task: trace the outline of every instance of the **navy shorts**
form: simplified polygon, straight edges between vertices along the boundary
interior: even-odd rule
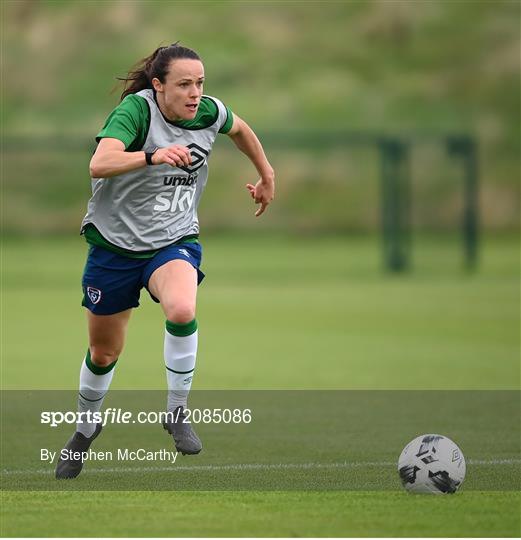
[[[148,281],[155,270],[169,261],[177,259],[186,260],[196,269],[198,277],[198,285],[203,280],[204,275],[200,268],[202,249],[200,243],[186,243],[168,246],[162,249],[151,258],[143,259],[130,258],[94,245],[90,245],[82,280],[83,296],[82,305],[90,310],[93,314],[106,315],[118,313],[125,310],[139,306],[140,291],[144,287],[148,290]],[[148,291],[154,302],[159,301]]]

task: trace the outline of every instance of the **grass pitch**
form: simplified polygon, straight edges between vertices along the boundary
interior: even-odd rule
[[[198,318],[201,330],[201,344],[195,389],[282,389],[519,390],[519,283],[517,240],[486,241],[482,267],[476,275],[465,275],[459,267],[457,245],[433,240],[418,243],[415,273],[407,276],[385,276],[380,269],[376,242],[366,239],[290,239],[263,237],[257,238],[211,238],[205,243],[204,268],[208,276],[200,291]],[[150,474],[144,471],[118,478],[118,474],[88,472],[61,491],[42,491],[42,474],[27,468],[24,478],[31,480],[34,491],[20,491],[11,475],[3,476],[2,511],[2,536],[519,536],[519,446],[515,431],[504,429],[512,437],[500,456],[489,439],[472,445],[467,480],[461,492],[449,497],[418,497],[406,495],[395,482],[392,453],[382,456],[381,473],[374,476],[384,483],[371,490],[329,490],[322,484],[315,490],[278,489],[264,491],[258,479],[258,490],[228,491],[236,471],[195,469],[189,474],[202,491],[134,491],[141,475],[150,482]],[[75,389],[79,365],[87,344],[79,285],[85,252],[81,239],[41,240],[3,242],[2,385],[4,389]],[[127,346],[117,367],[113,388],[164,389],[162,350],[163,316],[144,294],[141,307],[132,317]],[[202,454],[179,464],[189,466],[210,459]],[[344,442],[348,458],[361,437]],[[283,470],[276,472],[279,480],[291,482],[291,475]],[[213,474],[217,491],[205,491]]]
[[[133,537],[148,536],[217,537],[222,536],[253,537],[392,536],[466,537],[479,536],[515,537],[519,535],[519,506],[521,499],[518,493],[506,492],[463,492],[453,497],[412,497],[403,492],[190,492],[183,493],[145,492],[31,493],[9,492],[2,495],[3,536],[84,536]]]

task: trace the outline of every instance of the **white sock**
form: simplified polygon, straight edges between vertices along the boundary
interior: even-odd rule
[[[180,406],[186,407],[188,394],[190,390],[196,361],[198,338],[197,323],[195,319],[187,324],[177,324],[166,320],[166,326],[164,346],[164,353],[168,390],[168,394],[167,411],[173,411]]]
[[[117,361],[103,368],[93,364],[90,355],[90,350],[88,350],[86,357],[81,366],[78,402],[78,412],[85,412],[89,411],[96,412],[100,411],[104,397],[108,391],[114,372],[114,367]],[[90,437],[95,432],[96,422],[87,422],[85,418],[83,422],[78,422],[75,429],[87,437]]]

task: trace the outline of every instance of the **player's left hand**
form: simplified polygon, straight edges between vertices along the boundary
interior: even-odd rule
[[[260,204],[260,206],[255,213],[255,216],[258,217],[263,214],[267,207],[271,202],[274,198],[274,180],[270,179],[268,180],[261,178],[255,186],[251,184],[246,184],[246,188],[247,188],[251,196],[254,200],[256,204]]]

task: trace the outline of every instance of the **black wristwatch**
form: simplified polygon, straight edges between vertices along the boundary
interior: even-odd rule
[[[153,165],[152,160],[152,158],[155,153],[158,149],[157,147],[151,152],[145,152],[145,156],[146,164],[149,165]]]

